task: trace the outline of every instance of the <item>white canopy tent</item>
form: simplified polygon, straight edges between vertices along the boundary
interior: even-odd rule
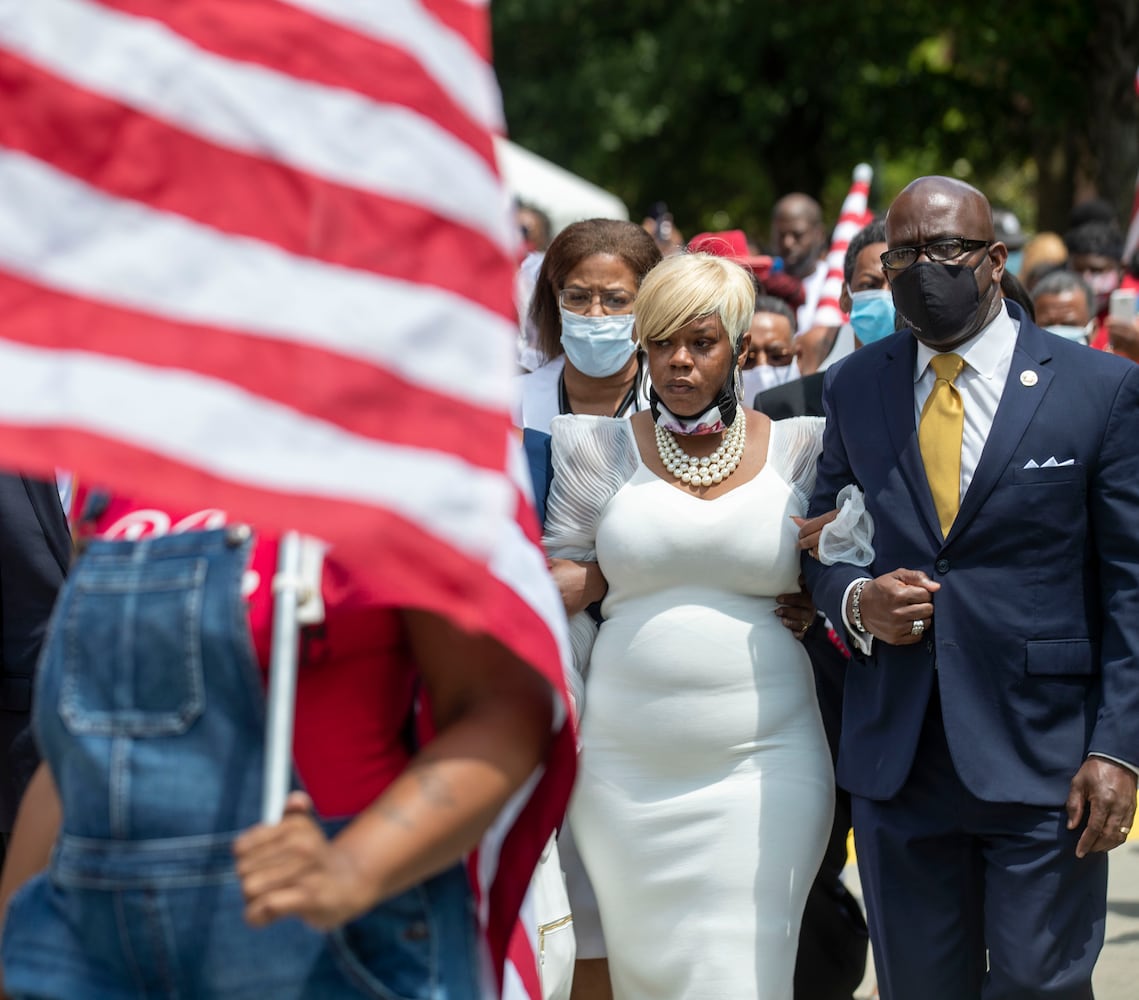
[[[621,200],[604,189],[539,156],[499,136],[496,140],[496,153],[505,184],[512,195],[541,209],[549,215],[555,234],[571,222],[594,217],[628,219],[628,209]]]

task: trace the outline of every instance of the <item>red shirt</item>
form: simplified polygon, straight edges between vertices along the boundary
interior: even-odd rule
[[[411,753],[405,735],[415,696],[417,674],[397,611],[370,605],[335,558],[326,557],[321,577],[326,621],[302,629],[294,740],[294,759],[298,772],[319,813],[327,817],[353,816],[371,803],[407,765]],[[76,491],[73,512],[77,538],[135,539],[168,533],[222,527],[227,521],[225,512],[213,509],[189,512],[147,507],[115,495],[91,512],[90,492],[82,488]],[[248,602],[251,637],[263,672],[267,672],[272,618],[271,580],[276,568],[277,546],[275,537],[258,535],[242,591]]]

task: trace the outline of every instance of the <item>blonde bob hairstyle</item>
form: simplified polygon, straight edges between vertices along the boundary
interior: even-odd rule
[[[756,291],[755,282],[750,272],[730,260],[706,253],[681,253],[666,257],[648,272],[641,285],[634,305],[636,338],[642,349],[649,342],[666,340],[696,318],[717,313],[734,352],[738,352],[741,339],[752,323]]]

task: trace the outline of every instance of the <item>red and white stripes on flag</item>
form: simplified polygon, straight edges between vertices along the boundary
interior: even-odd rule
[[[843,203],[826,260],[828,271],[813,321],[814,327],[838,327],[848,318],[839,305],[844,277],[844,258],[851,239],[872,219],[868,209],[868,198],[873,171],[869,164],[861,163],[854,168],[851,187]]]
[[[275,530],[295,529],[330,540],[364,574],[379,600],[439,610],[465,627],[491,632],[562,690],[563,618],[511,460],[508,408],[515,336],[512,293],[513,229],[491,142],[502,125],[484,2],[444,0],[0,0],[0,463],[43,474],[58,466],[131,495],[215,506]],[[533,863],[564,806],[573,773],[573,735],[562,725],[553,756],[479,861],[495,979],[500,981],[509,932]]]

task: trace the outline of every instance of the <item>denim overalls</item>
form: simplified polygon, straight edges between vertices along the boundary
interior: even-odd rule
[[[124,998],[254,998],[264,1000],[376,997],[415,1000],[465,1000],[479,996],[473,903],[461,865],[378,907],[334,934],[322,934],[291,918],[257,931],[246,925],[232,851],[234,836],[260,820],[264,699],[240,589],[252,541],[247,527],[234,527],[131,541],[94,541],[75,565],[56,606],[39,669],[34,716],[38,741],[60,792],[64,823],[48,871],[23,887],[12,900],[3,940],[5,988],[12,997],[105,1000]]]

